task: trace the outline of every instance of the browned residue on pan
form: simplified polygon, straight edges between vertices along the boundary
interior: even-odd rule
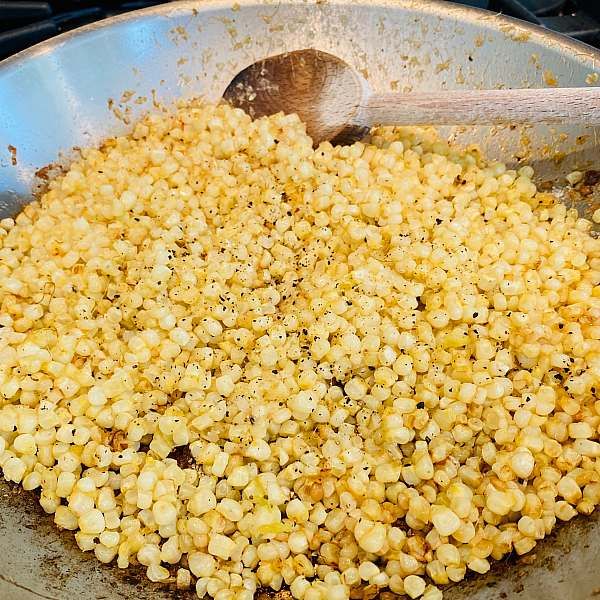
[[[8,145],[7,147],[9,152],[11,155],[11,165],[16,167],[17,163],[17,149],[16,147],[12,145]]]
[[[566,205],[577,208],[581,216],[586,216],[587,218],[600,208],[600,170],[587,170],[584,174],[583,179],[577,184],[567,190],[565,195]],[[594,230],[597,230],[597,226],[594,226]]]

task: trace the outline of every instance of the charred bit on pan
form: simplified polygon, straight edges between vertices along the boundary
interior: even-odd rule
[[[17,148],[14,146],[9,144],[7,147],[9,152],[11,155],[11,165],[16,167],[17,163]]]

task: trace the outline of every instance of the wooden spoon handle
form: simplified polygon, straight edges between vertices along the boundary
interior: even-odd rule
[[[579,123],[589,125],[600,125],[600,87],[577,88],[506,89],[498,90],[453,90],[412,94],[383,93],[370,95],[359,111],[361,122],[368,125],[474,125],[538,123]]]

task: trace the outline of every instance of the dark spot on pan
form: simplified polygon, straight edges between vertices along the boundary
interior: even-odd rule
[[[600,182],[600,171],[596,170],[589,170],[585,172],[583,180],[583,185],[592,187]]]
[[[183,469],[190,468],[196,464],[188,445],[183,446],[179,446],[172,450],[168,457],[176,460],[179,467]]]
[[[17,149],[16,147],[12,145],[8,145],[7,147],[9,152],[11,155],[11,165],[16,167],[17,163]]]

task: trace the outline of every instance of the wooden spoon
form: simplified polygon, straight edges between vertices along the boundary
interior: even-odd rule
[[[315,145],[327,140],[337,143],[350,143],[359,139],[374,125],[476,125],[542,123],[582,123],[588,125],[600,125],[600,87],[480,90],[448,90],[411,94],[372,92],[366,80],[342,60],[330,54],[312,48],[273,56],[259,61],[241,71],[227,87],[223,97],[233,105],[243,109],[255,118],[280,112],[297,113],[304,123]]]

